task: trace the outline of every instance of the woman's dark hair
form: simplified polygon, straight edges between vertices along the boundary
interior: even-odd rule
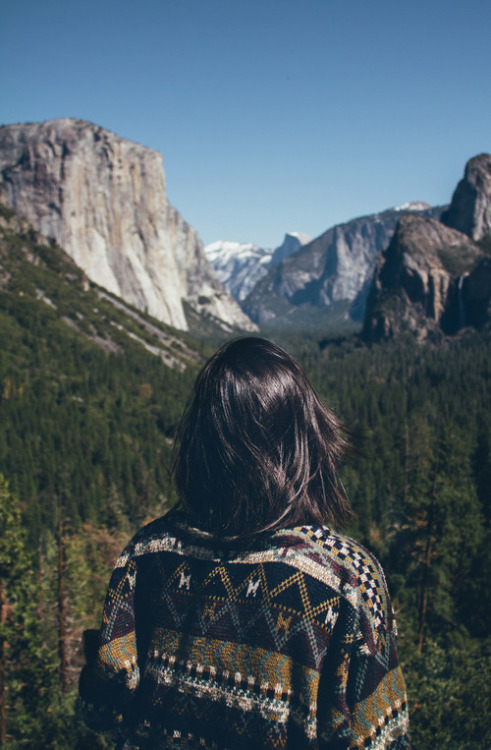
[[[200,528],[221,536],[243,536],[299,525],[317,523],[343,524],[351,514],[349,503],[338,483],[338,472],[346,453],[350,451],[347,429],[320,400],[303,371],[293,358],[277,345],[256,336],[226,342],[206,363],[196,381],[190,402],[182,420],[176,444],[177,452],[174,468],[177,490],[182,503]]]

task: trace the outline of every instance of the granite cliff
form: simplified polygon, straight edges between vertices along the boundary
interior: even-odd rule
[[[274,249],[272,254],[271,265],[276,265],[299,250],[303,246],[312,241],[312,237],[302,232],[286,232],[282,244]]]
[[[458,184],[449,207],[442,215],[441,219],[443,223],[452,228],[457,229],[476,241],[480,240],[491,234],[491,155],[483,153],[469,160],[465,169],[464,177]]]
[[[257,284],[243,303],[243,308],[252,319],[261,324],[285,317],[299,316],[307,309],[327,308],[334,303],[345,302],[347,311],[351,305],[352,316],[361,320],[377,254],[386,248],[402,212],[417,212],[432,216],[439,215],[441,209],[431,207],[426,204],[416,203],[363,217],[333,227],[269,269],[268,273]]]
[[[71,257],[34,229],[25,218],[0,204],[0,316],[3,320],[3,331],[15,331],[18,326],[25,329],[22,339],[33,341],[42,330],[42,341],[38,352],[35,346],[31,353],[36,363],[40,351],[45,354],[48,339],[54,335],[64,341],[72,339],[78,346],[101,349],[105,352],[123,357],[129,352],[142,350],[159,359],[168,367],[181,371],[200,362],[200,355],[188,336],[148,317],[93,283]],[[58,343],[55,357],[59,356]]]
[[[387,251],[379,255],[367,304],[362,336],[371,342],[408,332],[420,339],[454,334],[465,326],[481,327],[491,319],[491,156],[483,153],[473,158],[467,163],[463,180],[458,184],[449,207],[442,213],[441,222],[418,216],[401,217]]]
[[[397,336],[403,333],[411,333],[421,340],[442,334],[453,334],[466,325],[479,319],[481,323],[485,322],[483,313],[486,297],[489,301],[489,264],[485,250],[462,233],[452,229],[435,220],[417,216],[406,216],[401,218],[387,250],[379,256],[367,305],[362,337],[367,340],[376,341]],[[476,288],[483,280],[481,274],[484,263],[487,268],[487,284],[477,293]],[[476,310],[477,296],[482,298]]]
[[[256,328],[214,276],[206,260],[202,244],[195,230],[187,224],[167,200],[162,158],[158,152],[126,140],[100,127],[80,120],[60,119],[38,124],[12,125],[0,128],[0,197],[5,204],[26,218],[36,230],[56,241],[86,273],[89,278],[124,300],[161,321],[183,330],[188,328],[184,305],[188,304],[195,312],[224,322],[226,326],[252,330]]]

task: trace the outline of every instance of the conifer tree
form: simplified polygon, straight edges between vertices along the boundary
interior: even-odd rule
[[[0,737],[2,744],[8,746],[10,740],[20,740],[22,736],[29,735],[29,728],[42,706],[46,708],[49,703],[53,672],[50,656],[46,652],[41,641],[38,614],[38,600],[34,561],[24,533],[19,503],[9,490],[4,478],[0,475],[0,588],[1,592],[0,669]]]

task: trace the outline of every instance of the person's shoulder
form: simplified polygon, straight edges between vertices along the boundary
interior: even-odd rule
[[[180,543],[175,532],[175,523],[177,514],[171,511],[169,513],[152,521],[140,528],[123,550],[117,562],[116,567],[124,567],[131,559],[163,551],[173,551],[178,547]]]
[[[397,634],[396,627],[384,572],[377,558],[359,542],[347,536],[333,531],[326,527],[313,527],[302,530],[312,543],[321,549],[325,562],[335,573],[340,585],[340,592],[344,599],[360,613],[366,625],[366,630],[371,633],[370,643],[377,644],[380,634],[390,630]]]
[[[314,525],[296,528],[292,530],[303,542],[307,549],[323,558],[326,564],[336,570],[340,578],[355,586],[375,585],[379,588],[386,588],[385,577],[381,565],[375,556],[365,547],[361,543],[326,526]]]

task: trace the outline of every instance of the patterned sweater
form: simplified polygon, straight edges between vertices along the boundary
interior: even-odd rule
[[[221,542],[187,525],[184,516],[173,513],[141,529],[118,560],[110,582],[97,642],[80,677],[80,698],[85,722],[95,730],[110,732],[122,748],[203,748],[207,750],[358,748],[402,750],[409,747],[406,693],[396,651],[396,626],[382,570],[373,556],[357,543],[324,527],[304,527],[279,531],[255,542]]]

